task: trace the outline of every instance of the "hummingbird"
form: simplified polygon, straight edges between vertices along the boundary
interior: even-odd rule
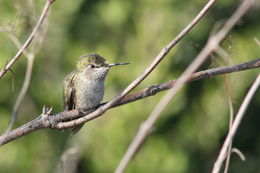
[[[126,65],[130,63],[107,63],[105,58],[95,53],[87,54],[80,57],[76,64],[76,68],[70,73],[66,76],[63,84],[64,100],[64,109],[67,111],[75,109],[85,111],[89,109],[94,108],[100,104],[103,99],[104,95],[104,82],[106,77],[109,70],[112,66]],[[71,128],[71,133],[74,134],[78,132],[84,124]],[[85,113],[92,113],[90,111]]]

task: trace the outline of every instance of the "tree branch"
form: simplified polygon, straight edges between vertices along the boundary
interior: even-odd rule
[[[180,90],[190,77],[190,75],[196,71],[208,57],[208,56],[218,48],[221,42],[235,25],[239,20],[248,10],[254,2],[253,0],[245,0],[227,21],[219,31],[215,34],[209,38],[207,43],[203,49],[185,70],[182,74],[180,78],[176,81],[175,86],[169,90],[167,94],[163,97],[155,107],[152,112],[146,120],[140,125],[139,129],[127,150],[119,164],[116,169],[115,173],[122,173],[125,169],[129,162],[145,140],[149,135],[155,123],[159,118],[162,113],[166,107],[175,96]]]
[[[43,113],[35,119],[20,127],[5,134],[0,137],[0,145],[3,145],[18,138],[43,128],[55,128],[59,129],[57,124],[64,121],[74,119],[81,116],[85,114],[77,110],[67,111],[62,112],[55,114],[50,114],[43,110]],[[230,66],[226,66],[215,68],[210,69],[202,71],[192,74],[187,82],[192,82],[200,79],[209,78],[218,75],[232,73],[252,69],[256,68],[260,68],[260,58],[252,61],[236,65]],[[151,86],[143,89],[135,93],[126,96],[118,103],[113,106],[114,107],[120,106],[126,104],[152,96],[158,93],[169,89],[174,86],[176,80],[172,80],[161,84]],[[88,121],[92,119],[94,118],[88,118]],[[104,103],[99,106],[105,105]]]
[[[16,61],[20,58],[24,51],[30,44],[36,35],[41,25],[46,17],[48,12],[51,5],[54,1],[55,0],[46,0],[46,3],[44,7],[40,17],[34,28],[32,32],[26,41],[21,48],[13,58],[9,62],[0,72],[0,80],[4,74],[9,70]]]

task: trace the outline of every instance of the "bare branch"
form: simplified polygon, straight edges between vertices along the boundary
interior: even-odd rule
[[[225,74],[224,76],[225,84],[226,93],[228,101],[229,109],[229,130],[231,129],[233,121],[234,111],[232,101],[231,91],[230,90],[228,78]],[[228,173],[228,171],[230,160],[232,147],[232,143],[230,143],[229,148],[227,154],[226,160],[224,173]]]
[[[234,111],[232,102],[232,98],[230,89],[229,85],[228,76],[226,75],[224,75],[224,81],[226,93],[228,102],[229,110],[229,130],[231,129],[233,121]],[[230,143],[227,154],[226,159],[225,167],[224,172],[225,173],[227,173],[229,168],[230,162],[231,153],[232,147],[232,143]],[[222,56],[226,64],[228,64],[229,59],[229,55],[225,50],[220,47],[215,51],[221,56]]]
[[[48,116],[47,112],[49,111],[46,111],[45,107],[43,108],[43,112],[40,116],[33,120],[18,128],[7,133],[4,133],[4,134],[0,136],[0,145],[2,145],[13,140],[30,133],[37,130],[44,128],[50,127],[50,123],[48,119],[49,114]]]
[[[1,136],[0,137],[0,145],[3,145],[18,138],[43,128],[57,128],[56,125],[60,122],[71,120],[84,115],[81,111],[75,110],[71,111],[66,111],[54,114],[51,114],[47,116],[42,116],[46,114],[46,113],[41,114],[40,116],[24,125]],[[192,74],[187,82],[195,81],[200,79],[209,78],[219,75],[242,71],[256,68],[260,68],[260,59],[232,66],[227,66],[216,68],[214,68]],[[162,84],[154,85],[143,89],[135,93],[126,96],[118,103],[113,106],[114,107],[120,106],[129,103],[154,95],[158,93],[169,89],[175,85],[176,80],[172,80]]]
[[[242,103],[239,109],[237,114],[236,114],[234,122],[227,136],[223,145],[216,161],[213,168],[212,173],[218,173],[225,158],[225,157],[228,147],[231,143],[241,121],[248,106],[253,96],[260,84],[260,75],[259,73],[255,81],[251,87],[245,98]]]
[[[0,72],[0,80],[2,77],[11,67],[21,56],[26,48],[30,45],[31,42],[34,38],[40,27],[44,20],[47,15],[48,12],[51,5],[54,1],[55,0],[46,0],[46,3],[44,7],[40,17],[34,28],[32,32],[26,41],[21,48],[13,58],[9,62]]]
[[[245,0],[235,12],[228,20],[219,32],[217,32],[214,36],[210,37],[205,47],[183,73],[180,78],[176,81],[175,86],[171,89],[169,91],[160,101],[145,122],[142,123],[137,133],[118,166],[115,172],[120,173],[124,172],[125,169],[129,162],[137,151],[146,138],[148,137],[154,124],[158,119],[163,111],[177,93],[182,87],[186,81],[190,78],[190,75],[196,71],[212,52],[218,48],[221,41],[225,38],[228,33],[234,26],[242,16],[243,16],[253,3],[253,0]]]

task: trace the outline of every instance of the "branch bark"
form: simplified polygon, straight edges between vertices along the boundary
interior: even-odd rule
[[[78,110],[67,111],[61,112],[54,114],[50,114],[43,110],[43,113],[33,120],[16,129],[9,132],[1,136],[0,137],[0,146],[5,144],[21,137],[27,135],[32,132],[45,128],[50,128],[63,129],[56,125],[61,122],[70,120],[82,116],[86,116]],[[249,62],[231,66],[226,66],[215,68],[210,69],[202,71],[192,74],[187,82],[190,82],[219,75],[237,72],[251,69],[260,68],[260,58]],[[169,89],[173,87],[176,81],[177,80],[172,80],[161,84],[153,85],[149,87],[143,89],[135,93],[126,96],[119,102],[112,107],[115,107],[123,105],[152,96],[158,93]],[[91,116],[88,121],[92,120]],[[104,103],[99,106],[105,105]]]

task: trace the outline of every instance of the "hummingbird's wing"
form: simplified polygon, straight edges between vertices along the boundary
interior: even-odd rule
[[[75,89],[75,71],[73,71],[65,78],[63,87],[64,93],[64,105],[66,111],[75,109],[76,102]],[[70,129],[71,134],[75,134],[76,133],[80,130],[83,125],[84,124],[77,126]]]
[[[74,88],[75,80],[75,72],[70,73],[66,78],[65,78],[63,87],[64,93],[64,104],[65,110],[71,110],[75,109],[76,100],[75,91],[75,86]]]

